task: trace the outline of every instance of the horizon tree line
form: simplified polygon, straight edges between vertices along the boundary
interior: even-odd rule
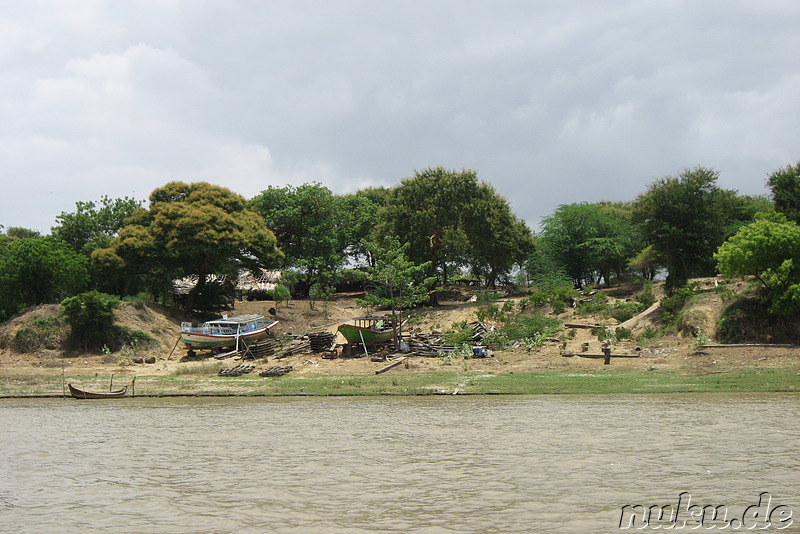
[[[770,196],[746,196],[718,187],[719,172],[701,166],[655,181],[633,201],[563,204],[543,220],[541,232],[535,233],[513,213],[507,200],[472,170],[450,170],[435,166],[420,170],[393,187],[372,187],[341,196],[317,183],[281,187],[269,186],[251,200],[212,183],[171,182],[151,192],[148,204],[129,198],[77,202],[75,212],[59,214],[49,236],[22,228],[0,228],[0,320],[8,320],[28,306],[63,300],[83,291],[96,290],[120,296],[147,293],[152,299],[166,300],[175,279],[194,274],[198,280],[185,305],[187,311],[213,311],[225,301],[224,289],[207,283],[211,274],[236,275],[241,269],[280,268],[286,273],[285,279],[298,296],[328,295],[341,279],[354,276],[363,284],[385,254],[380,247],[389,242],[414,265],[423,266],[407,284],[427,284],[431,291],[466,276],[488,287],[512,283],[536,286],[547,280],[562,280],[576,287],[604,283],[634,275],[650,278],[663,271],[669,291],[683,286],[691,277],[715,275],[718,271],[761,276],[777,302],[800,282],[800,268],[787,244],[785,253],[760,264],[737,263],[731,256],[753,253],[746,245],[765,232],[780,230],[792,244],[798,237],[790,230],[800,222],[800,163],[774,171],[767,180]],[[736,236],[737,252],[719,248]],[[793,313],[792,297],[776,308]],[[783,219],[760,214],[779,212]]]

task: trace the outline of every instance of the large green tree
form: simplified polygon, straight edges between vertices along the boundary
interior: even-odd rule
[[[126,197],[112,200],[105,196],[97,202],[76,202],[76,210],[70,213],[62,212],[56,219],[58,224],[51,228],[51,234],[69,244],[76,250],[89,256],[94,249],[108,247],[113,239],[124,225],[126,220],[141,206],[142,202]]]
[[[780,213],[773,212],[759,215],[754,222],[743,227],[720,246],[714,257],[717,262],[720,272],[728,276],[754,275],[766,290],[766,299],[771,313],[787,316],[800,311],[800,226]]]
[[[326,284],[332,282],[331,278],[346,263],[349,250],[358,250],[359,244],[374,224],[377,207],[365,197],[350,195],[343,197],[336,196],[324,186],[314,183],[308,183],[297,187],[269,187],[250,201],[251,208],[260,214],[276,235],[279,245],[285,256],[285,265],[297,271],[299,278],[298,289],[305,294],[316,284]]]
[[[714,253],[729,234],[737,213],[730,207],[738,205],[736,192],[719,188],[716,184],[719,174],[716,170],[699,167],[690,170],[686,170],[676,177],[666,177],[651,184],[647,191],[638,198],[634,212],[635,219],[641,226],[646,243],[652,246],[654,253],[663,259],[668,268],[667,287],[671,289],[683,286],[690,277],[711,275],[715,273]]]
[[[129,220],[130,224],[122,228],[109,249],[98,249],[93,255],[93,259],[106,265],[135,269],[137,275],[149,277],[148,284],[153,291],[163,291],[173,278],[195,275],[198,282],[190,292],[185,306],[188,311],[195,311],[195,301],[204,294],[209,274],[224,274],[234,278],[241,269],[256,270],[263,267],[274,267],[281,257],[274,234],[267,227],[262,217],[249,209],[247,201],[241,196],[223,187],[203,182],[194,183],[172,182],[151,192],[149,209],[137,211]]]
[[[782,213],[790,220],[800,223],[800,161],[795,165],[790,165],[772,173],[768,179],[768,185],[771,191],[774,204],[776,210]]]
[[[541,251],[549,257],[554,265],[566,272],[577,286],[598,281],[602,278],[608,283],[613,273],[620,277],[626,270],[628,262],[637,251],[640,244],[639,229],[631,222],[630,211],[618,205],[587,203],[560,205],[552,215],[544,219],[539,240]]]
[[[8,241],[5,246],[0,247],[0,320],[6,320],[28,306],[49,303],[55,303],[84,289],[88,281],[88,259],[70,248],[67,244],[50,236],[14,239]]]
[[[378,233],[382,236],[398,236],[402,242],[410,242],[409,257],[416,263],[430,262],[431,269],[443,285],[447,282],[454,268],[467,267],[485,277],[485,281],[492,283],[525,257],[530,252],[532,245],[531,235],[525,224],[514,216],[507,201],[498,195],[491,186],[478,180],[476,172],[472,170],[452,171],[437,166],[415,172],[413,177],[402,180],[401,185],[395,188],[379,214],[381,220]]]

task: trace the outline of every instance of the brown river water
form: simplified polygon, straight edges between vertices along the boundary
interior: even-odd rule
[[[624,506],[679,506],[679,494],[699,505],[724,505],[729,517],[740,517],[765,491],[786,519],[788,509],[794,517],[766,531],[800,532],[800,394],[728,395],[675,394],[658,396],[510,396],[382,398],[145,398],[86,401],[70,399],[0,399],[0,532],[26,533],[73,532],[180,533],[568,533],[619,532]],[[633,524],[656,531],[652,522]]]

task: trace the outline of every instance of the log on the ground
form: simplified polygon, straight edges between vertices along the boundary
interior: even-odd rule
[[[794,345],[790,343],[732,343],[730,344],[700,345],[700,349],[744,349],[749,348],[772,349],[794,349],[798,348],[798,345]]]
[[[314,332],[309,334],[308,335],[310,348],[314,352],[323,352],[331,349],[335,342],[336,333],[326,332]]]
[[[293,370],[292,366],[274,366],[264,370],[259,373],[259,376],[264,377],[274,377],[283,376]]]
[[[604,354],[579,353],[571,352],[563,352],[560,354],[564,357],[572,357],[595,358],[604,358],[607,356]],[[638,358],[641,356],[638,354],[609,354],[613,358]]]
[[[221,369],[219,372],[219,376],[240,376],[251,372],[254,370],[254,366],[248,365],[239,365],[229,368]]]
[[[380,374],[385,372],[399,365],[405,361],[407,361],[406,360],[405,356],[393,362],[388,365],[381,368],[375,371],[375,374]]]
[[[283,357],[295,355],[301,353],[310,351],[311,349],[310,343],[307,341],[302,341],[302,342],[293,344],[293,345],[276,353],[275,357],[279,359]]]

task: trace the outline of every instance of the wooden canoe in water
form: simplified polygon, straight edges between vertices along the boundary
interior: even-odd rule
[[[68,386],[72,396],[77,399],[92,399],[115,398],[125,397],[128,385],[121,388],[122,389],[106,392],[92,392],[80,389],[74,386],[70,383]]]

